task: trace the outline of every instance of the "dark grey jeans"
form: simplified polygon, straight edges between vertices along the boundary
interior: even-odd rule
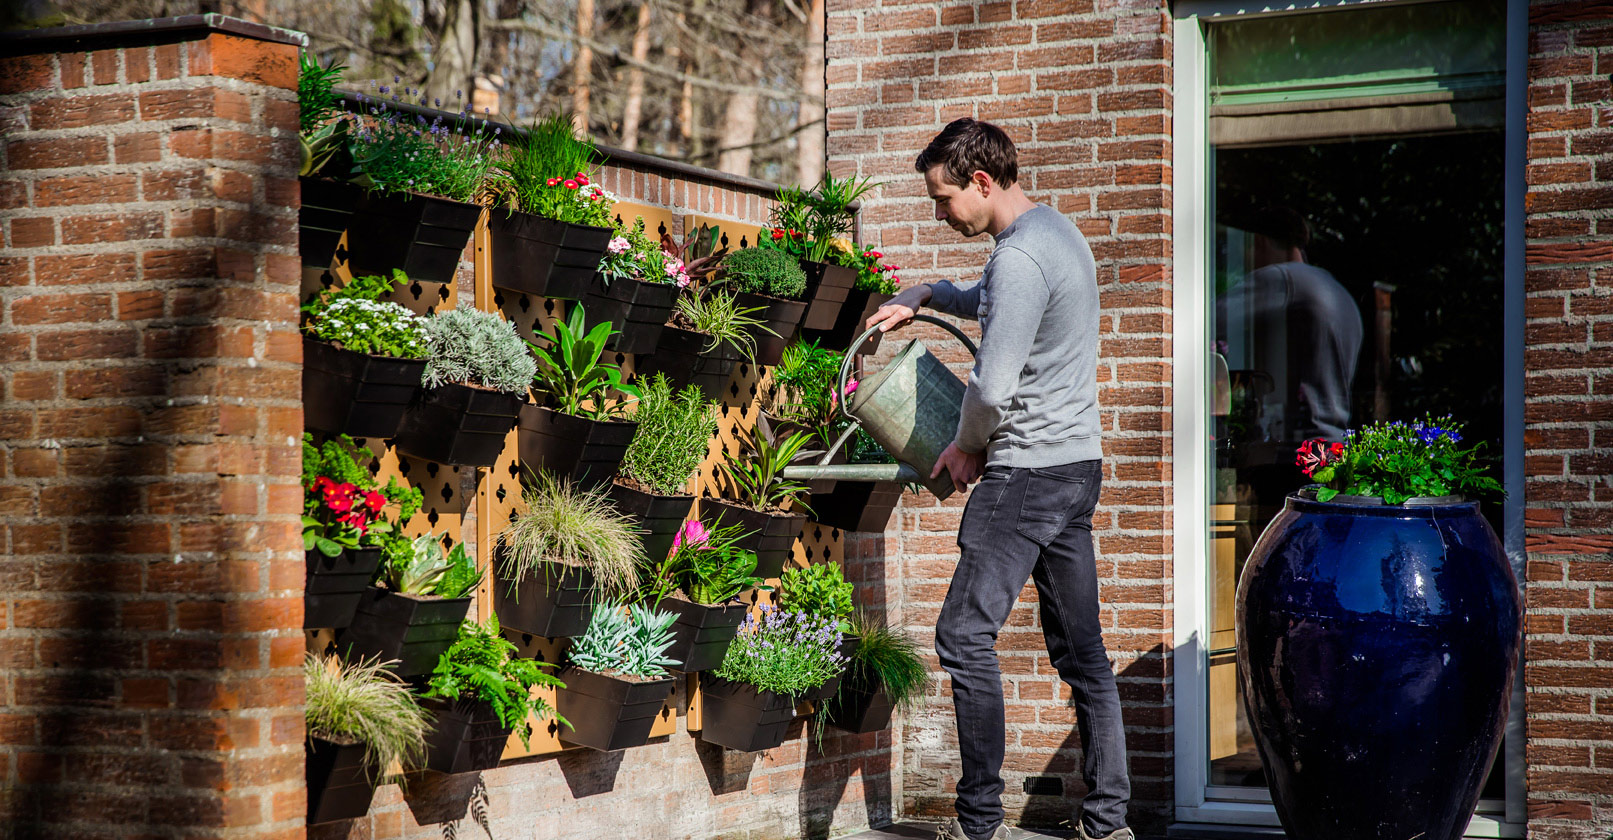
[[[988,837],[1003,820],[1001,770],[1005,749],[1004,697],[995,641],[1027,579],[1033,577],[1039,594],[1040,616],[1051,662],[1073,693],[1084,760],[1083,777],[1088,791],[1081,819],[1090,835],[1101,837],[1124,826],[1130,791],[1121,708],[1111,667],[1101,635],[1091,520],[1101,485],[1101,463],[1095,460],[1042,469],[990,467],[970,494],[959,530],[960,559],[936,626],[936,649],[941,665],[951,676],[963,771],[957,786],[956,812],[963,828],[972,837]]]

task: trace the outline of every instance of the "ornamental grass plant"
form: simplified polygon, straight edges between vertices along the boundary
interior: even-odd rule
[[[1386,504],[1398,505],[1410,498],[1461,495],[1480,497],[1505,497],[1505,491],[1497,480],[1485,474],[1489,467],[1480,456],[1484,443],[1461,447],[1464,425],[1447,414],[1410,423],[1399,421],[1372,424],[1359,430],[1348,430],[1342,443],[1317,438],[1302,443],[1296,454],[1296,465],[1317,484],[1316,499],[1325,502],[1340,496],[1381,497]]]
[[[511,581],[519,581],[529,575],[543,573],[546,563],[588,569],[605,599],[625,599],[638,585],[638,570],[644,561],[643,548],[633,521],[610,503],[604,486],[588,490],[581,489],[574,483],[540,471],[532,475],[523,494],[527,511],[518,515],[497,537],[501,577]]]
[[[883,689],[897,710],[903,713],[910,713],[922,705],[929,680],[928,669],[913,640],[900,628],[890,628],[883,621],[864,611],[851,613],[849,622],[852,633],[860,637],[860,643],[853,652],[848,667],[848,678],[841,688],[853,687],[865,690]]]
[[[748,361],[754,361],[756,345],[753,331],[761,331],[777,337],[777,332],[766,326],[762,320],[751,316],[755,313],[763,311],[763,307],[740,307],[736,295],[722,290],[711,290],[701,294],[682,295],[675,304],[673,325],[687,328],[708,336],[709,341],[702,353],[711,353],[726,344]]]
[[[365,745],[364,761],[370,778],[378,780],[395,761],[405,770],[421,764],[426,751],[425,736],[431,722],[431,715],[419,706],[408,685],[387,669],[387,663],[373,659],[347,663],[339,657],[310,654],[305,655],[304,672],[306,693],[305,716],[308,735],[343,745],[361,743]]]
[[[795,696],[820,686],[843,670],[846,660],[838,651],[841,636],[833,619],[780,609],[771,605],[763,605],[758,612],[747,616],[716,674],[719,678],[748,684],[760,690]]]
[[[659,611],[643,605],[605,604],[594,610],[587,631],[571,643],[568,653],[571,663],[577,667],[604,675],[644,680],[668,677],[667,667],[681,664],[678,660],[665,657],[666,651],[676,641],[671,628],[678,616],[677,612]]]
[[[492,185],[495,201],[512,209],[564,222],[599,227],[611,226],[611,212],[617,198],[592,182],[598,154],[591,140],[577,135],[569,119],[562,114],[553,114],[533,122],[524,132],[512,133],[508,149],[498,164],[498,174]]]
[[[421,381],[427,387],[455,384],[472,385],[509,393],[526,393],[537,370],[537,363],[527,351],[527,345],[516,332],[513,324],[495,315],[465,305],[451,310],[441,311],[425,321],[425,331],[430,354]]]
[[[686,494],[689,480],[697,473],[718,430],[717,401],[707,399],[697,386],[688,386],[676,393],[664,374],[657,374],[642,390],[633,418],[639,425],[622,461],[621,474],[649,492],[667,496]]]
[[[467,620],[460,625],[458,639],[440,657],[427,686],[426,696],[452,701],[480,701],[489,704],[503,726],[514,729],[526,747],[530,745],[531,726],[527,719],[532,714],[541,720],[553,717],[563,725],[569,725],[546,700],[530,693],[533,686],[565,687],[563,682],[542,670],[553,665],[518,656],[517,647],[502,636],[497,614],[490,615],[486,625]]]

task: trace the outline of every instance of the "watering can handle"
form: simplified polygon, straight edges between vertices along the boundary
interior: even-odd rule
[[[837,394],[841,396],[842,410],[852,422],[822,457],[819,464],[826,464],[856,430],[860,425],[860,420],[849,411],[850,396],[845,393],[851,370],[856,358],[856,351],[880,328],[876,325],[865,330],[850,346],[845,353],[837,382]],[[916,313],[911,320],[922,321],[939,326],[957,338],[973,356],[979,350],[974,343],[964,332],[954,325],[937,317]]]

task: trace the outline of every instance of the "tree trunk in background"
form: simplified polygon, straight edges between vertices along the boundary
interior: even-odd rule
[[[469,103],[475,73],[479,30],[478,3],[473,0],[447,0],[434,58],[434,64],[423,87],[424,94],[434,100],[440,100],[440,108],[451,111],[458,110]]]
[[[579,37],[573,67],[573,122],[578,131],[586,135],[590,122],[590,101],[593,52],[586,42],[593,38],[595,9],[593,0],[577,0],[576,32]]]
[[[756,140],[760,94],[753,92],[735,92],[730,94],[725,105],[723,125],[719,135],[717,169],[739,175],[749,175],[753,149],[749,146]],[[737,50],[747,75],[753,75],[758,59],[756,48],[752,42],[741,42]],[[771,0],[747,0],[746,10],[749,15],[760,17],[770,17]],[[744,81],[758,81],[753,78]]]
[[[813,0],[808,11],[807,32],[800,83],[803,94],[799,109],[797,142],[798,158],[798,184],[809,187],[817,183],[823,174],[825,155],[825,126],[820,122],[825,116],[823,101],[825,94],[825,0]]]
[[[628,71],[628,81],[622,128],[622,148],[631,151],[637,151],[639,128],[645,80],[643,70],[637,67],[630,67]],[[647,61],[650,47],[649,30],[652,11],[648,2],[640,2],[632,50],[633,59],[642,62]]]

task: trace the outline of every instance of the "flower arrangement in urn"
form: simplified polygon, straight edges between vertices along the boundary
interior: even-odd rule
[[[1296,452],[1296,465],[1319,486],[1315,492],[1318,501],[1328,502],[1340,496],[1381,497],[1386,504],[1399,505],[1412,498],[1434,498],[1457,495],[1482,496],[1505,495],[1500,482],[1484,474],[1487,466],[1480,457],[1483,443],[1462,447],[1464,425],[1446,414],[1410,423],[1399,421],[1380,423],[1347,432],[1343,443],[1318,438],[1303,442]]]

